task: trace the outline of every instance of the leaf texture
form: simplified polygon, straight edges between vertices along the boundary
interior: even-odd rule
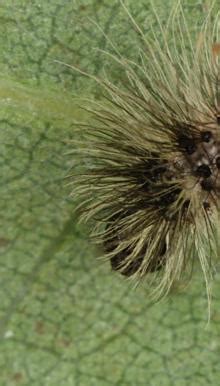
[[[192,285],[181,292],[171,294],[168,299],[156,304],[149,302],[144,283],[134,290],[130,283],[110,271],[109,267],[96,259],[97,252],[88,241],[86,229],[77,225],[72,203],[69,197],[70,190],[64,180],[72,161],[66,154],[68,147],[66,141],[74,136],[73,121],[83,117],[78,107],[80,96],[97,97],[96,84],[56,61],[72,64],[98,76],[105,69],[116,81],[121,77],[97,49],[112,51],[112,46],[103,33],[118,45],[122,53],[135,57],[138,52],[139,38],[132,28],[119,2],[103,0],[67,1],[56,0],[44,1],[9,0],[0,6],[0,63],[1,75],[0,148],[1,188],[0,213],[1,217],[0,240],[0,328],[1,339],[0,360],[0,384],[10,386],[101,386],[110,385],[127,386],[152,385],[177,386],[217,384],[219,376],[219,273],[215,277],[212,321],[206,329],[207,306],[204,284],[196,275]],[[151,34],[150,25],[156,23],[149,1],[130,2],[126,4],[147,33]],[[193,33],[207,10],[205,1],[183,1],[184,8]],[[156,0],[153,5],[164,22],[167,18],[173,1]]]

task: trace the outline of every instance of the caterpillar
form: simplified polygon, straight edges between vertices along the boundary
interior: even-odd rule
[[[219,260],[219,250],[220,158],[220,73],[219,14],[214,15],[211,7],[196,38],[191,37],[181,3],[175,5],[165,26],[158,20],[161,39],[153,32],[154,40],[147,38],[125,5],[121,2],[131,22],[142,40],[144,49],[140,49],[140,58],[135,62],[121,56],[115,48],[116,55],[108,55],[117,62],[123,74],[123,80],[120,85],[115,84],[104,77],[100,78],[93,76],[103,91],[103,97],[98,100],[92,101],[85,108],[90,115],[89,121],[79,124],[79,140],[74,142],[75,166],[70,176],[74,197],[80,201],[78,208],[82,220],[90,223],[92,239],[101,245],[102,253],[113,269],[124,276],[139,280],[145,277],[152,288],[152,294],[159,298],[167,294],[175,283],[191,280],[194,263],[198,261],[204,276],[208,297],[210,301],[210,285],[215,267],[214,262]],[[172,44],[169,44],[169,36],[172,36]]]

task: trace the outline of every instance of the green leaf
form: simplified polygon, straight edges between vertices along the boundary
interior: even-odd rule
[[[67,1],[57,0],[43,1],[9,0],[0,6],[0,45],[1,49],[0,66],[0,94],[1,106],[0,119],[1,217],[0,240],[0,326],[1,341],[0,360],[0,384],[10,386],[94,386],[117,385],[121,386],[150,385],[196,385],[218,384],[220,318],[218,293],[219,289],[219,274],[216,275],[211,324],[206,329],[207,311],[205,287],[198,272],[191,286],[179,292],[175,291],[166,299],[155,305],[149,300],[144,283],[134,290],[132,284],[111,271],[109,266],[96,259],[97,252],[88,241],[86,229],[77,225],[72,201],[69,197],[70,189],[64,178],[73,161],[65,154],[69,151],[68,139],[75,137],[73,121],[83,117],[78,107],[81,95],[93,97],[96,91],[94,83],[73,70],[56,62],[61,61],[81,68],[93,74],[102,74],[104,68],[116,82],[120,76],[110,64],[107,57],[99,53],[96,48],[112,52],[112,46],[92,20],[98,24],[111,41],[116,43],[122,53],[135,58],[140,42],[119,2],[104,0]],[[130,0],[128,4],[134,16],[150,35],[150,25],[155,23],[149,1],[134,2]],[[193,33],[205,12],[204,2],[184,1],[186,11]],[[158,0],[153,3],[162,20],[166,20],[174,0],[166,1]]]

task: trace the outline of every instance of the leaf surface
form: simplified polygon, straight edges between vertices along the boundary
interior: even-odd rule
[[[88,241],[86,229],[76,225],[72,201],[69,197],[70,189],[64,180],[72,161],[66,154],[69,148],[66,141],[74,137],[73,121],[83,117],[78,107],[79,97],[97,95],[94,82],[56,61],[72,64],[96,75],[112,70],[112,78],[117,81],[119,76],[111,66],[107,57],[96,50],[112,50],[111,43],[103,36],[103,32],[120,47],[121,52],[135,58],[138,52],[139,40],[119,2],[103,0],[67,1],[55,0],[45,1],[9,0],[0,6],[0,67],[1,71],[0,84],[0,139],[1,196],[0,205],[1,224],[0,231],[0,327],[1,340],[0,361],[0,384],[10,386],[101,386],[114,385],[125,386],[153,385],[217,385],[219,377],[219,347],[220,319],[218,294],[219,288],[219,274],[215,279],[212,322],[206,329],[207,308],[205,289],[198,273],[191,285],[180,293],[174,292],[165,300],[154,305],[149,299],[144,283],[134,290],[133,285],[110,271],[110,267],[96,259],[97,253]],[[129,5],[133,15],[150,35],[150,25],[155,23],[149,1],[130,2]],[[204,2],[186,1],[185,8],[192,30],[196,29],[195,20],[201,20],[205,10]],[[164,22],[167,18],[173,1],[156,0],[153,4]]]

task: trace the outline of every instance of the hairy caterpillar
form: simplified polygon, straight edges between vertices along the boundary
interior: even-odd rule
[[[146,276],[152,286],[154,294],[159,297],[168,293],[174,282],[179,282],[187,276],[190,280],[193,265],[196,260],[200,261],[206,284],[208,300],[210,296],[210,281],[213,269],[213,261],[219,257],[219,246],[220,160],[220,75],[219,14],[213,15],[211,7],[195,42],[190,36],[181,3],[179,1],[173,10],[165,28],[158,22],[161,33],[160,41],[154,33],[154,42],[148,40],[123,3],[122,4],[135,28],[143,40],[145,49],[140,50],[140,60],[136,63],[121,56],[117,50],[114,59],[124,72],[126,81],[120,87],[103,78],[94,77],[104,91],[104,100],[91,102],[92,106],[86,108],[91,115],[91,121],[79,125],[80,141],[74,141],[78,162],[73,173],[73,195],[80,200],[79,210],[83,221],[92,221],[92,237],[103,246],[103,253],[110,261],[112,268],[125,276],[139,279]],[[175,38],[172,47],[168,44],[170,35]]]

